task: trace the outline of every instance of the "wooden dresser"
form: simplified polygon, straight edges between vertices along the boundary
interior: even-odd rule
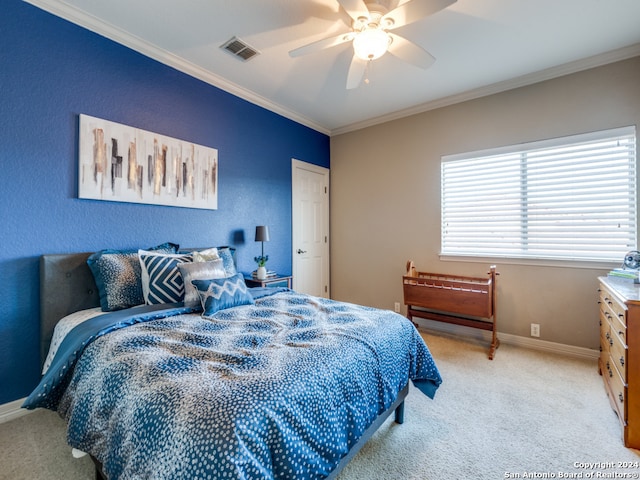
[[[611,404],[621,423],[624,443],[629,448],[640,448],[640,286],[627,281],[603,277],[599,277],[600,333],[600,344],[599,371],[603,377],[605,389]]]

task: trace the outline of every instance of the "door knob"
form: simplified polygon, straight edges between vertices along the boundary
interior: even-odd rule
[[[299,254],[303,254],[308,252],[300,249],[298,249],[297,252]]]

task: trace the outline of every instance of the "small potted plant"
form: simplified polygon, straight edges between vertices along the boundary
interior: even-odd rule
[[[267,275],[266,264],[268,260],[268,255],[262,255],[254,257],[254,259],[258,265],[258,267],[256,273],[256,277],[261,280],[262,280],[266,279]]]

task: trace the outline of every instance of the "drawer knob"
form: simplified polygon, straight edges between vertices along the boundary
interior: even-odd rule
[[[624,357],[620,357],[620,362],[621,366],[624,366],[625,362]]]
[[[621,393],[619,393],[618,397],[620,402],[623,403],[624,399],[623,394]]]
[[[619,336],[623,338],[624,338],[624,332],[621,330],[619,330],[618,333]]]

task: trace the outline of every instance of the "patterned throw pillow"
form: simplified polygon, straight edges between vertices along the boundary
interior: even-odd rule
[[[179,263],[192,262],[192,256],[189,254],[160,254],[151,251],[139,250],[138,254],[142,272],[142,284],[144,299],[146,304],[155,304],[181,302],[184,298],[184,284],[182,276],[178,268]]]
[[[87,258],[87,263],[94,277],[99,294],[102,311],[113,311],[128,308],[145,303],[141,280],[141,268],[137,250],[122,250],[106,249],[92,254]],[[178,250],[179,245],[171,243],[166,243],[148,249],[148,251],[174,253]]]
[[[193,280],[192,283],[196,288],[199,294],[203,308],[203,317],[214,315],[217,311],[238,306],[254,304],[254,300],[247,288],[241,273],[234,276],[220,279],[198,280]]]
[[[218,248],[218,254],[223,261],[224,267],[228,277],[236,275],[237,271],[235,265],[232,248],[227,247]]]
[[[202,280],[224,278],[227,276],[224,267],[222,259],[218,259],[211,261],[184,263],[179,264],[178,267],[184,283],[184,302],[185,306],[194,307],[201,305],[199,294],[195,286],[192,285],[192,280]]]

